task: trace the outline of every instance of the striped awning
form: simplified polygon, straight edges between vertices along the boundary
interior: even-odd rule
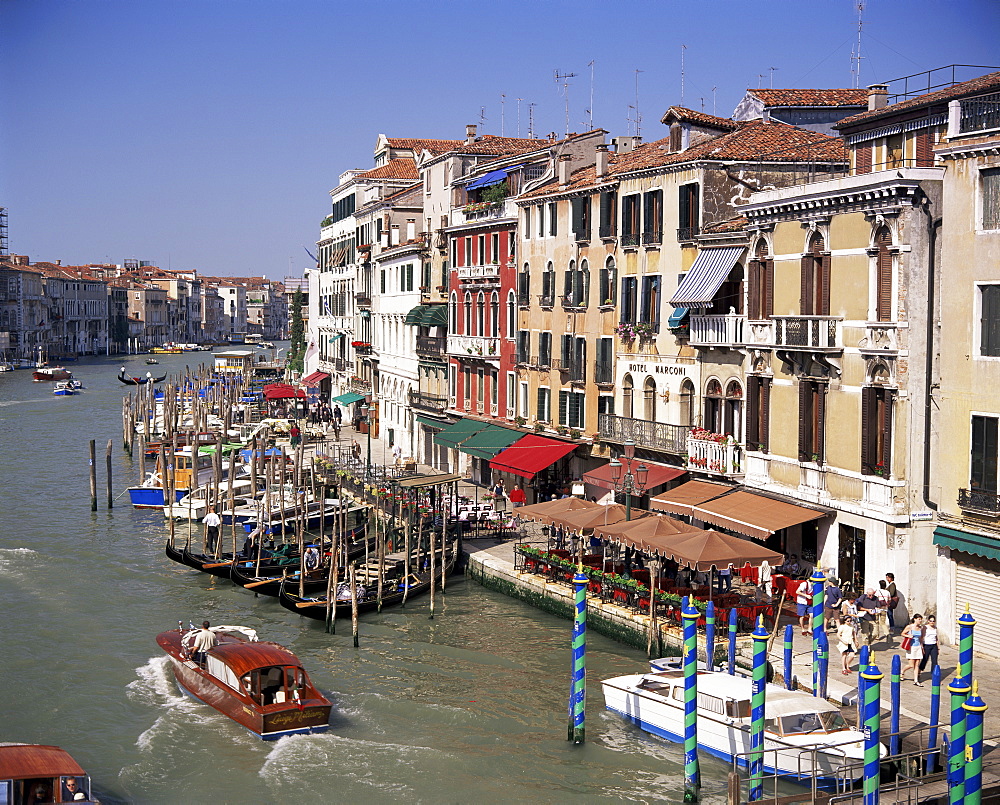
[[[424,316],[427,311],[427,306],[423,305],[418,305],[408,312],[404,320],[404,325],[418,326],[420,325]]]
[[[669,303],[676,307],[704,307],[711,303],[715,295],[746,248],[744,246],[707,248],[700,252]]]

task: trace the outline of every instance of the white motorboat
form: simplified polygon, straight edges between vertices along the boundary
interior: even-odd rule
[[[764,733],[764,772],[800,780],[816,778],[821,785],[858,779],[863,773],[864,733],[848,725],[835,705],[819,697],[769,684],[766,688]],[[751,746],[751,678],[719,672],[699,671],[697,678],[697,737],[699,749],[728,761],[736,760],[741,767],[746,767]],[[621,676],[602,681],[606,707],[622,715],[646,731],[675,742],[682,742],[684,731],[684,678],[680,668],[656,672]]]
[[[163,507],[164,516],[168,518],[201,520],[207,512],[209,502],[214,496],[214,484],[208,483],[181,498],[173,506],[167,505]],[[263,486],[264,478],[258,479],[257,496],[254,495],[251,479],[247,477],[234,478],[232,488],[234,503],[238,505],[251,505],[253,499],[264,493]],[[216,509],[224,518],[229,499],[229,484],[227,480],[220,483],[219,491],[220,501]],[[239,472],[245,472],[247,468],[241,467]]]

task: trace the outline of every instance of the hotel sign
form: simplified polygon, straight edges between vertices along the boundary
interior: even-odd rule
[[[672,375],[687,376],[687,367],[663,364],[654,364],[652,373]],[[650,373],[646,364],[633,363],[628,365],[628,372],[645,373]]]

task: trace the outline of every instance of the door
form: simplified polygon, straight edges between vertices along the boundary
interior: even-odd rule
[[[849,590],[853,594],[862,594],[865,576],[865,530],[842,524],[839,527],[839,552],[838,573],[842,588],[846,594]]]
[[[965,611],[966,603],[970,604],[970,611],[976,620],[974,645],[980,649],[974,653],[985,656],[1000,643],[1000,601],[996,596],[983,594],[987,591],[995,590],[1000,584],[1000,563],[994,560],[953,551],[952,555],[955,562],[955,607],[953,622]],[[939,620],[948,613],[942,612],[938,614]]]

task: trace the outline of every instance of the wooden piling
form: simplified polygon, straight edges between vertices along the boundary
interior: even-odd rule
[[[107,443],[106,452],[106,484],[107,508],[112,510],[114,502],[112,468],[112,456],[113,440],[109,439]]]
[[[354,648],[359,646],[358,623],[358,611],[357,590],[355,568],[352,566],[349,571],[350,575],[351,609],[352,607],[352,631]]]
[[[430,577],[430,609],[429,618],[434,619],[435,599],[435,533],[433,527],[429,531],[430,557],[429,561],[430,563],[429,569]],[[421,529],[423,518],[419,518],[421,523]],[[444,557],[442,555],[442,562]]]
[[[96,454],[96,440],[90,440],[89,445],[89,462],[91,510],[96,512],[98,507],[97,502]]]

